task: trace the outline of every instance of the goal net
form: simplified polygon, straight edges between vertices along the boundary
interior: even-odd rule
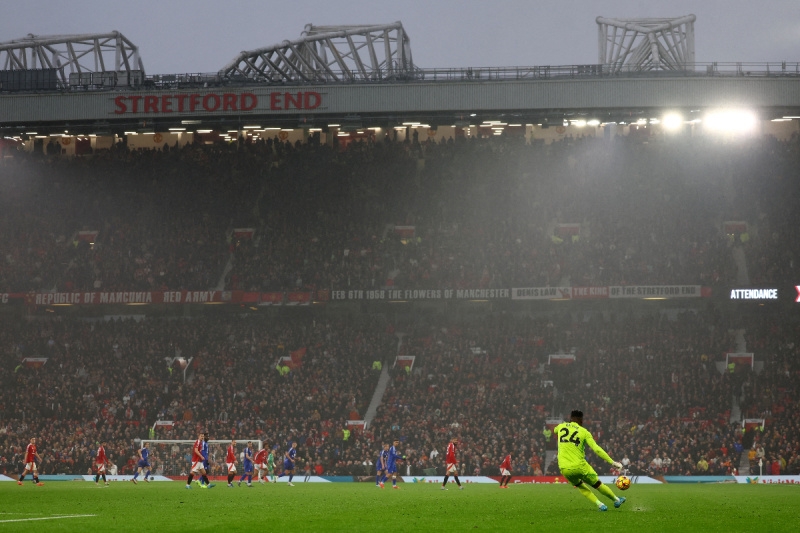
[[[192,448],[196,440],[160,440],[141,440],[141,447],[147,442],[150,453],[150,462],[153,474],[168,476],[187,476],[191,468]],[[209,440],[209,476],[227,476],[225,461],[230,440]],[[253,456],[263,448],[263,441],[256,439],[249,439],[245,438],[236,442],[237,469],[238,473],[243,473],[243,452],[247,445],[248,441],[252,443]]]

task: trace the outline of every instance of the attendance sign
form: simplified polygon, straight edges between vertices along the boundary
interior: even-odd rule
[[[757,289],[732,289],[730,292],[730,300],[778,300],[778,288],[759,288]]]

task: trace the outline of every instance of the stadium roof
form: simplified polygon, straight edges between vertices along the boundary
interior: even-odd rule
[[[685,69],[695,62],[694,14],[676,18],[659,18],[621,19],[597,17],[596,21],[598,25],[599,63],[607,66],[611,72],[618,72],[623,69],[636,71],[659,70],[676,70]]]
[[[38,36],[30,34],[22,38],[0,43],[0,70],[14,71],[38,69],[52,69],[57,72],[58,84],[61,89],[81,85],[117,85],[117,75],[130,76],[132,72],[137,72],[139,76],[144,77],[144,68],[137,46],[117,30],[107,33]],[[101,83],[102,76],[98,76],[96,81],[92,74],[105,74],[109,83]],[[128,85],[126,77],[123,84]]]
[[[220,70],[222,76],[231,78],[240,77],[267,81],[296,82],[376,81],[386,79],[408,78],[414,74],[414,68],[409,38],[400,21],[394,23],[382,25],[317,26],[308,23],[298,40],[286,40],[272,46],[242,52]]]

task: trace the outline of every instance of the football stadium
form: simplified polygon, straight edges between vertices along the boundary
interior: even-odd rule
[[[274,46],[257,43],[211,73],[151,74],[137,45],[120,32],[26,37],[0,43],[0,502],[3,530],[297,530],[520,530],[559,527],[667,531],[789,530],[798,524],[800,360],[800,63],[700,63],[695,60],[695,15],[640,19],[596,17],[596,64],[434,69],[416,64],[404,24],[306,26]]]

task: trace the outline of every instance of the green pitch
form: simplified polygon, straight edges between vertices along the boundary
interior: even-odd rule
[[[0,531],[45,530],[72,531],[188,531],[192,530],[247,531],[259,528],[266,531],[372,531],[383,530],[412,531],[522,530],[615,531],[795,531],[800,520],[800,487],[795,485],[678,484],[668,485],[635,485],[623,494],[629,499],[620,509],[598,512],[574,489],[565,485],[517,485],[503,491],[496,485],[466,485],[462,492],[453,484],[447,492],[432,484],[401,484],[401,490],[379,489],[371,483],[305,483],[297,482],[294,488],[283,483],[229,489],[224,482],[211,489],[185,489],[182,482],[158,482],[148,483],[112,482],[109,488],[96,487],[94,483],[73,481],[51,482],[41,487],[5,482],[0,484]]]

